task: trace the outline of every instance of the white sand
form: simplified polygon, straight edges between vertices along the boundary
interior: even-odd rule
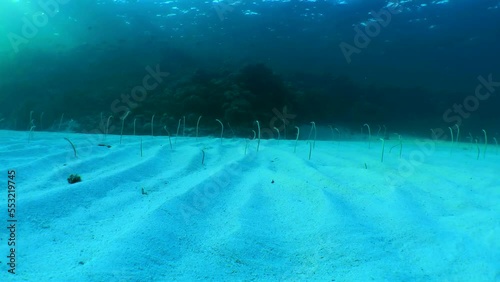
[[[0,131],[0,183],[4,183],[1,214],[7,227],[7,169],[16,169],[16,187],[16,276],[7,273],[8,235],[4,227],[0,240],[0,281],[343,281],[500,281],[500,154],[494,145],[489,145],[485,158],[476,159],[476,147],[469,144],[432,143],[428,141],[404,140],[401,160],[398,147],[390,150],[398,141],[386,141],[384,163],[380,162],[382,142],[374,139],[369,150],[367,142],[317,141],[309,161],[309,143],[300,140],[294,154],[294,141],[261,140],[260,151],[256,152],[257,141],[251,141],[245,154],[245,140],[209,138],[172,138],[173,151],[166,136],[142,136],[144,157],[140,156],[140,136],[124,136],[121,146],[117,135],[108,136],[106,142],[93,135],[37,132],[29,144],[26,132]],[[82,182],[70,185],[67,180],[69,174],[80,174]],[[63,137],[67,137],[77,146],[78,158],[74,158],[72,147]],[[100,142],[110,144],[111,148],[96,146]],[[206,153],[202,166],[202,148]]]

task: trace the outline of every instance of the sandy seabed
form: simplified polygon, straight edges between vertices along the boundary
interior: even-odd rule
[[[15,235],[15,274],[9,273],[9,229],[3,228],[0,240],[0,281],[500,281],[500,153],[496,146],[481,147],[478,160],[476,144],[410,139],[403,139],[401,154],[398,140],[385,140],[384,159],[381,163],[382,140],[372,140],[369,148],[367,141],[316,141],[309,157],[312,143],[300,139],[295,147],[295,140],[262,140],[257,151],[257,140],[182,137],[169,139],[165,136],[124,136],[121,145],[119,135],[97,136],[83,134],[36,132],[30,142],[26,132],[0,131],[0,183],[4,183],[1,216],[8,227],[8,170],[15,170]],[[69,184],[67,179],[72,173],[81,176],[82,182]],[[65,137],[72,141],[77,151],[76,158],[71,146]]]

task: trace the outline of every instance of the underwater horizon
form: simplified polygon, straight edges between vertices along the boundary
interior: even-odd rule
[[[22,130],[35,126],[34,130],[68,130],[74,132],[91,132],[105,117],[114,116],[110,123],[117,123],[130,110],[129,122],[125,124],[125,132],[131,133],[133,117],[146,129],[153,114],[159,119],[158,126],[175,129],[179,119],[186,117],[186,123],[193,126],[200,114],[210,120],[209,127],[219,126],[213,119],[220,119],[242,130],[237,135],[247,135],[254,120],[270,120],[285,109],[293,117],[293,125],[308,124],[312,121],[324,126],[346,127],[356,131],[366,122],[409,134],[429,136],[429,128],[446,128],[456,125],[463,126],[474,135],[480,135],[483,128],[498,134],[498,106],[500,26],[499,1],[240,1],[92,1],[46,0],[41,1],[5,1],[0,4],[2,17],[1,32],[5,35],[0,43],[0,88],[0,128]],[[157,72],[149,89],[141,88],[144,78],[153,72]],[[476,94],[476,87],[484,87],[485,94]]]

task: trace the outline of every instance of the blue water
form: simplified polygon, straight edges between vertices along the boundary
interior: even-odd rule
[[[446,128],[457,124],[481,135],[480,127],[498,131],[499,80],[500,2],[496,0],[472,1],[408,1],[361,0],[311,1],[159,1],[141,0],[119,1],[80,1],[72,0],[16,1],[6,0],[1,3],[0,80],[0,128],[23,130],[35,125],[37,130],[67,130],[81,132],[98,128],[104,117],[113,116],[112,122],[119,126],[119,118],[131,113],[125,126],[126,133],[132,133],[132,116],[146,129],[153,114],[157,119],[158,132],[164,125],[174,132],[179,120],[186,115],[188,125],[193,126],[200,115],[210,119],[209,128],[219,126],[212,120],[219,118],[232,125],[237,135],[243,135],[256,119],[270,119],[286,106],[288,111],[296,116],[290,126],[306,124],[313,120],[324,125],[339,124],[357,129],[365,122],[387,126],[394,130],[428,135],[431,127]],[[122,95],[130,95],[148,73],[147,66],[169,73],[140,98],[128,102]],[[486,92],[479,96],[474,93],[480,84]],[[489,87],[483,86],[485,80],[491,82]],[[139,134],[149,131],[137,128]]]

